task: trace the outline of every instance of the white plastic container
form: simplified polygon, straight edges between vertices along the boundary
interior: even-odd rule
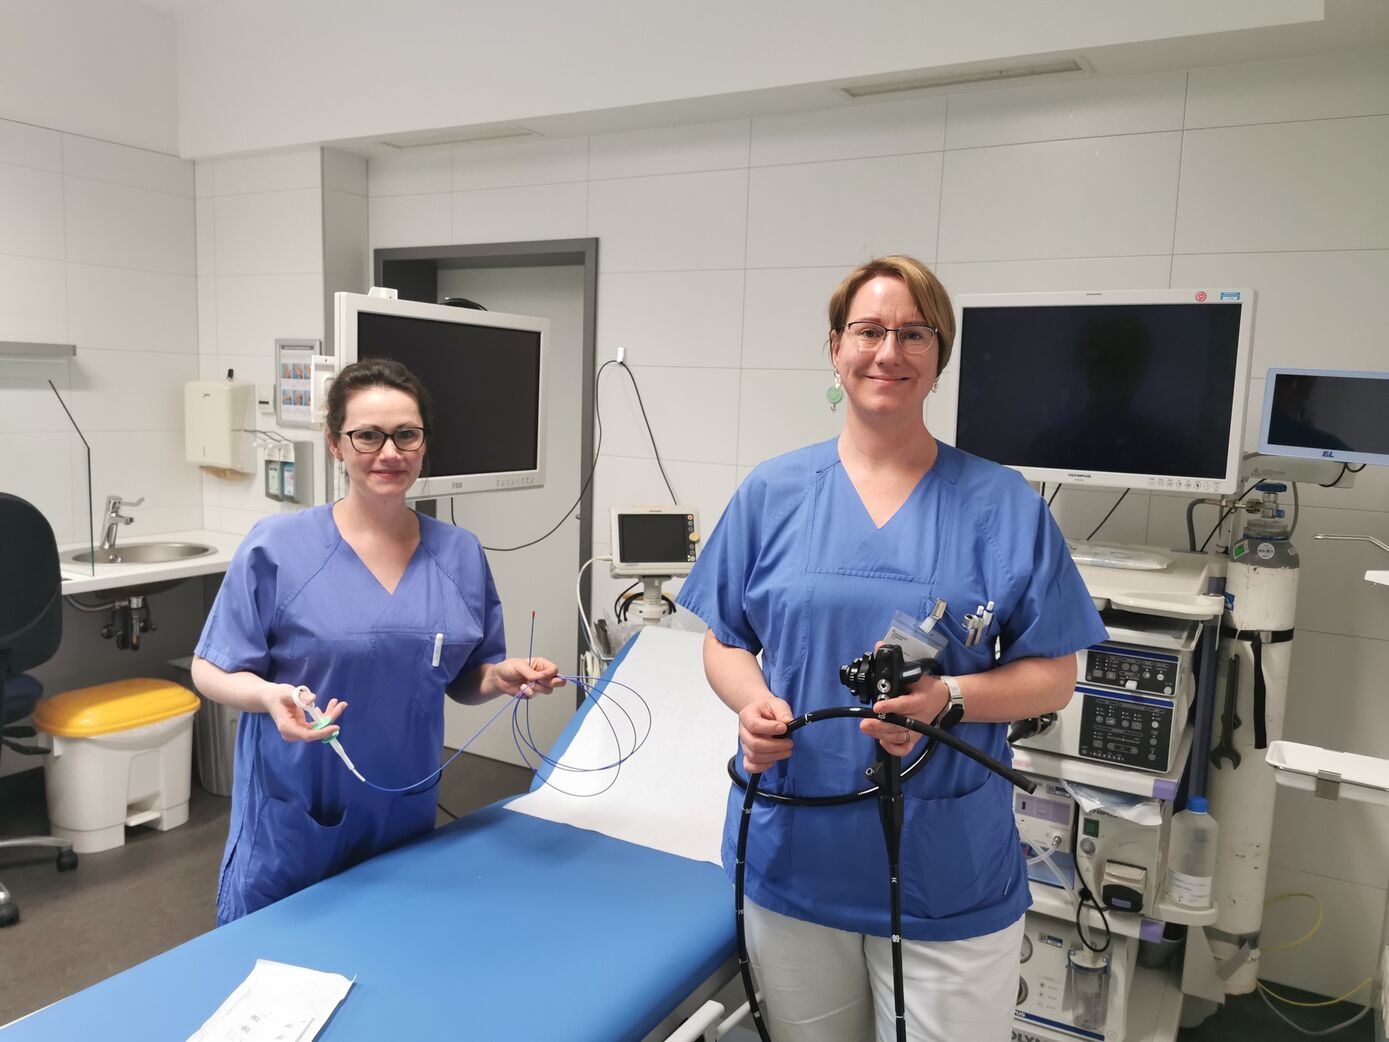
[[[1166,884],[1166,899],[1173,903],[1194,910],[1210,909],[1212,902],[1212,886],[1217,854],[1218,824],[1207,812],[1207,802],[1204,797],[1192,796],[1186,808],[1172,817]]]
[[[51,834],[72,841],[75,852],[85,854],[122,846],[127,826],[149,824],[162,831],[183,824],[188,819],[193,719],[199,703],[196,695],[179,685],[162,680],[139,678],[70,691],[42,702],[34,715],[35,725],[52,736],[53,750],[45,759],[45,777]]]

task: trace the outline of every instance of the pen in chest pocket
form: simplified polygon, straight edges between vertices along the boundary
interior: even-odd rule
[[[444,641],[444,636],[442,632],[438,632],[435,636],[433,646],[432,665],[435,669],[440,666],[443,645]]]

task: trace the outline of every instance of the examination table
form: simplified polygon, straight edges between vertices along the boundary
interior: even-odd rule
[[[716,862],[727,786],[724,765],[736,739],[736,722],[705,685],[700,660],[701,634],[646,628],[604,675],[633,686],[651,707],[651,736],[605,792],[612,773],[574,774],[547,768],[527,795],[493,805],[246,917],[213,931],[0,1029],[0,1042],[94,1038],[181,1042],[195,1032],[262,958],[355,977],[352,988],[318,1038],[327,1042],[442,1039],[541,1040],[576,1042],[659,1039],[735,974],[732,889]],[[550,753],[564,762],[585,767],[609,762],[613,753],[610,726],[586,702]],[[543,777],[589,796],[564,795],[543,785]],[[640,704],[627,695],[621,703],[642,727]],[[621,714],[610,714],[626,743],[631,748],[630,730]]]

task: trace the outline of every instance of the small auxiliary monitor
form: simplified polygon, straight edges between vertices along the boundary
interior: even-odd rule
[[[695,560],[699,539],[697,513],[692,507],[676,506],[636,506],[616,507],[611,510],[612,554],[611,573],[614,577],[683,576],[688,574]]]
[[[1389,372],[1349,371],[1271,368],[1268,372],[1259,436],[1259,452],[1270,455],[1330,460],[1334,463],[1389,465]]]

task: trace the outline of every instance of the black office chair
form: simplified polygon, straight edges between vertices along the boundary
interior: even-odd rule
[[[33,733],[11,725],[31,713],[42,690],[34,678],[20,675],[50,659],[60,646],[62,623],[61,579],[55,537],[49,523],[35,507],[12,494],[0,493],[0,732],[0,750],[13,743],[13,738]],[[0,840],[0,848],[42,846],[58,848],[57,866],[60,871],[76,868],[77,858],[70,842],[46,835]],[[6,888],[0,882],[0,927],[12,925],[19,920],[19,912]]]

